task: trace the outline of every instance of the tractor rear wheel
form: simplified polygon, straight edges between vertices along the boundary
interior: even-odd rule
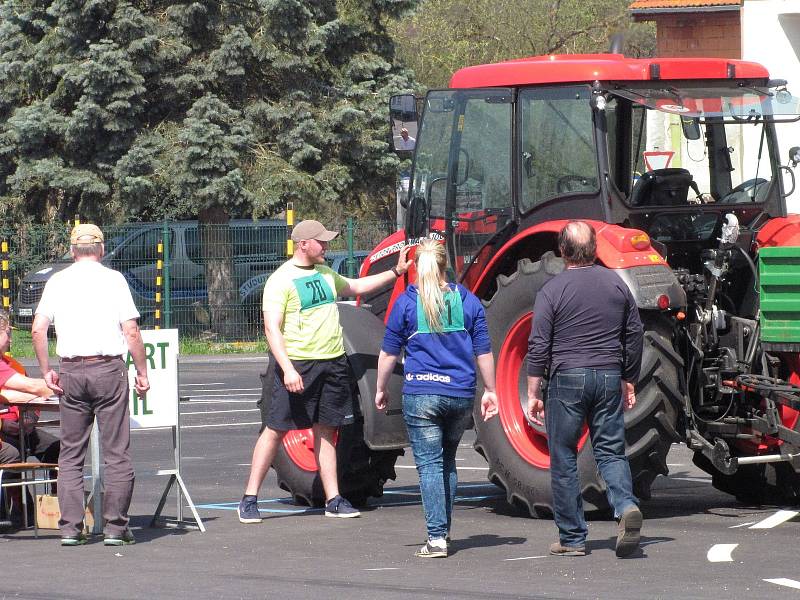
[[[526,510],[533,516],[551,517],[553,504],[549,467],[550,461],[546,432],[543,427],[529,423],[525,417],[527,401],[527,371],[524,365],[532,319],[532,307],[536,294],[547,281],[564,269],[564,261],[547,252],[536,264],[526,259],[519,262],[517,271],[510,276],[499,276],[496,292],[486,307],[487,321],[497,364],[498,417],[484,422],[479,417],[479,404],[475,407],[476,448],[489,462],[489,479],[505,490],[509,502]],[[651,485],[657,474],[667,474],[666,458],[671,442],[681,439],[676,430],[681,403],[680,387],[681,359],[672,348],[668,323],[658,318],[647,318],[645,322],[645,338],[642,371],[637,387],[637,405],[625,415],[627,456],[630,462],[636,496],[649,499]],[[578,466],[585,509],[607,512],[606,487],[596,468],[586,426],[579,442]]]

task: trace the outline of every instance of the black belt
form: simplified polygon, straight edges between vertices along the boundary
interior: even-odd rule
[[[86,356],[66,357],[59,359],[63,362],[92,362],[101,361],[106,362],[117,359],[122,359],[121,355],[95,355],[93,356]]]

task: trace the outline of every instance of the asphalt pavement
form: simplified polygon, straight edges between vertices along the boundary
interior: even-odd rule
[[[557,534],[552,521],[532,519],[506,503],[504,492],[486,480],[486,461],[472,449],[473,431],[468,431],[458,452],[459,485],[449,559],[418,559],[412,553],[426,538],[416,474],[409,451],[397,461],[397,480],[387,483],[383,498],[373,498],[359,519],[326,519],[320,510],[296,505],[277,487],[274,473],[269,474],[260,494],[261,525],[241,525],[234,512],[242,493],[259,424],[257,407],[264,356],[238,357],[184,357],[180,364],[182,475],[206,527],[206,533],[149,527],[149,523],[168,478],[154,473],[174,467],[170,429],[134,430],[132,447],[137,479],[131,514],[137,545],[105,548],[99,536],[83,547],[61,548],[57,531],[41,531],[37,540],[29,530],[0,536],[5,572],[0,584],[0,599],[338,598],[356,599],[455,598],[599,598],[630,599],[653,598],[800,598],[800,580],[793,551],[800,527],[797,511],[791,507],[743,505],[710,487],[710,477],[693,466],[687,448],[675,445],[668,458],[670,476],[657,478],[651,499],[643,503],[644,523],[641,552],[626,560],[614,557],[615,522],[590,520],[589,555],[579,558],[550,557],[546,550]],[[171,495],[164,512],[173,517],[178,510]]]

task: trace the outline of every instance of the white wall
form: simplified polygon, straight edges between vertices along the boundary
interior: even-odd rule
[[[788,90],[796,97],[800,97],[800,0],[744,0],[742,11],[742,59],[762,63],[768,70],[772,78],[788,80]],[[777,125],[780,152],[782,163],[787,164],[789,147],[800,146],[800,123]],[[789,212],[800,213],[800,191],[796,190],[787,200]],[[800,165],[795,171],[800,188]]]

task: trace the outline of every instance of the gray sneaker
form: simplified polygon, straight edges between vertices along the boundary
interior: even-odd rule
[[[135,537],[129,529],[125,529],[121,534],[115,535],[105,535],[103,544],[106,546],[115,546],[132,545],[136,543]]]
[[[262,518],[259,511],[256,496],[246,496],[239,503],[238,512],[239,522],[246,524],[262,523]]]
[[[344,518],[350,518],[359,517],[361,513],[351,505],[349,501],[338,494],[326,504],[325,511],[325,517]]]
[[[83,545],[87,543],[87,537],[85,533],[81,532],[74,535],[67,535],[61,537],[61,546],[74,546]]]

